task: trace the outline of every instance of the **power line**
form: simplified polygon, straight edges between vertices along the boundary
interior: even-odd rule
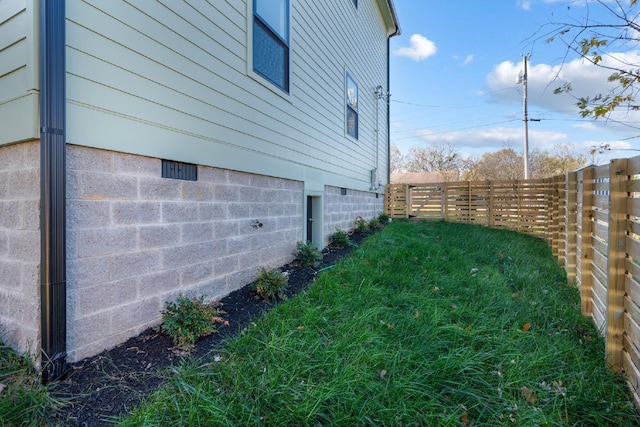
[[[494,125],[498,124],[509,123],[517,121],[521,121],[523,119],[517,118],[518,119],[513,119],[497,122],[489,123],[481,125],[467,127],[454,130],[450,130],[430,133],[429,132],[428,136],[437,135],[462,131],[472,129],[480,128]],[[395,141],[413,138],[419,137],[421,135],[414,135],[405,137],[397,138],[391,138]],[[419,129],[414,129],[417,130]]]
[[[442,123],[436,125],[431,127],[440,127],[451,126],[466,123],[477,121],[484,120],[499,118],[504,117],[504,115],[493,115],[495,116],[490,116],[473,119],[461,121]],[[393,131],[392,130],[391,134],[399,134],[403,133],[412,132],[416,130],[424,129],[424,126],[420,126],[422,127],[409,129]],[[479,126],[484,126],[483,124]]]
[[[446,106],[416,103],[394,99],[390,99],[391,102],[423,108],[452,109],[476,109],[483,106],[481,104],[461,106]],[[471,129],[475,129],[493,125],[513,122],[523,120],[515,118],[512,119],[456,129],[430,133],[429,135],[437,135],[462,131]],[[534,119],[532,118],[528,120],[534,122],[548,121],[563,122],[586,123],[595,123],[595,120],[586,118],[582,119],[556,118],[542,116]],[[479,120],[483,120],[505,116],[503,115],[485,117],[455,122],[446,123],[435,125],[437,127],[450,126]],[[640,129],[637,125],[637,121],[616,120],[609,118],[608,121],[624,126],[635,129]],[[403,130],[392,131],[391,136],[405,133],[418,131],[425,128],[425,125],[421,127]],[[623,141],[640,138],[640,135],[613,140],[609,142]],[[394,140],[403,140],[417,137],[416,135],[394,138]],[[392,119],[398,120],[397,117],[402,115],[397,113],[391,113]],[[533,114],[547,113],[541,110]],[[415,120],[422,116],[418,116],[410,119]],[[408,115],[411,111],[402,113]]]

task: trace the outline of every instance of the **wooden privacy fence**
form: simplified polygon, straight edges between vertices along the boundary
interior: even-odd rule
[[[385,212],[393,218],[419,218],[479,224],[497,228],[506,228],[546,239],[561,266],[565,268],[569,280],[575,283],[580,291],[583,314],[592,318],[606,340],[606,362],[614,371],[625,373],[634,395],[636,406],[640,407],[640,156],[629,159],[617,159],[604,166],[590,167],[554,178],[518,181],[451,182],[418,185],[390,184],[385,187]]]

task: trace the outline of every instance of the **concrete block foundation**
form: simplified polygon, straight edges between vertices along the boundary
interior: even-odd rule
[[[179,294],[218,299],[251,282],[260,267],[276,268],[289,262],[294,258],[296,242],[305,239],[305,182],[197,165],[197,181],[162,178],[161,159],[115,152],[67,144],[66,242],[67,258],[67,361],[74,362],[113,347],[148,328],[159,324],[165,302],[175,300]],[[38,141],[0,147],[0,333],[7,344],[21,352],[39,354],[41,345],[40,302],[40,153]],[[336,229],[351,230],[358,215],[368,220],[382,212],[382,198],[372,193],[325,186],[324,194],[315,193],[322,202],[322,237],[325,244]]]

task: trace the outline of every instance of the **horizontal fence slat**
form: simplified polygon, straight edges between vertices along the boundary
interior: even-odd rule
[[[627,298],[625,302],[625,308],[627,309],[624,314],[624,329],[625,333],[629,338],[631,342],[640,342],[640,326],[637,318],[640,314],[637,309],[632,306],[636,305]],[[632,314],[636,315],[635,319]]]
[[[638,396],[638,391],[640,391],[640,370],[637,365],[634,361],[628,351],[624,351],[623,354],[623,367],[625,371],[626,378],[630,389],[634,392],[634,402],[637,407],[640,403],[640,399]]]
[[[594,209],[592,215],[594,219],[595,220],[601,222],[605,224],[608,223],[609,214],[608,210]]]
[[[640,180],[630,180],[628,183],[627,187],[627,191],[630,192],[640,192]]]
[[[639,218],[640,214],[640,198],[630,198],[628,201],[628,211],[633,214],[631,215]]]
[[[627,252],[627,256],[636,262],[640,262],[640,242],[638,239],[631,236],[627,236],[626,243]]]
[[[627,274],[625,278],[625,291],[627,295],[631,302],[635,304],[636,306],[640,306],[640,283],[629,274]],[[640,322],[640,315],[635,319]]]
[[[607,224],[602,222],[603,221],[594,221],[593,225],[593,229],[594,237],[607,241],[608,239],[608,232],[609,232]]]
[[[607,253],[608,249],[606,241],[598,239],[597,239],[595,235],[593,235],[592,244],[594,252],[597,251],[603,254]]]
[[[630,340],[628,335],[625,334],[624,339],[624,345],[625,349],[628,353],[630,359],[634,365],[640,367],[640,348],[636,345]]]
[[[625,298],[624,330],[623,339],[623,366],[629,385],[636,394],[640,389],[640,353],[637,345],[640,341],[640,325],[637,320],[640,319],[640,308],[633,302],[629,298]]]

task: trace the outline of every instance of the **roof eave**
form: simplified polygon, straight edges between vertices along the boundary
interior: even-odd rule
[[[384,19],[387,30],[388,37],[392,37],[400,34],[401,30],[399,22],[393,0],[377,0]]]

